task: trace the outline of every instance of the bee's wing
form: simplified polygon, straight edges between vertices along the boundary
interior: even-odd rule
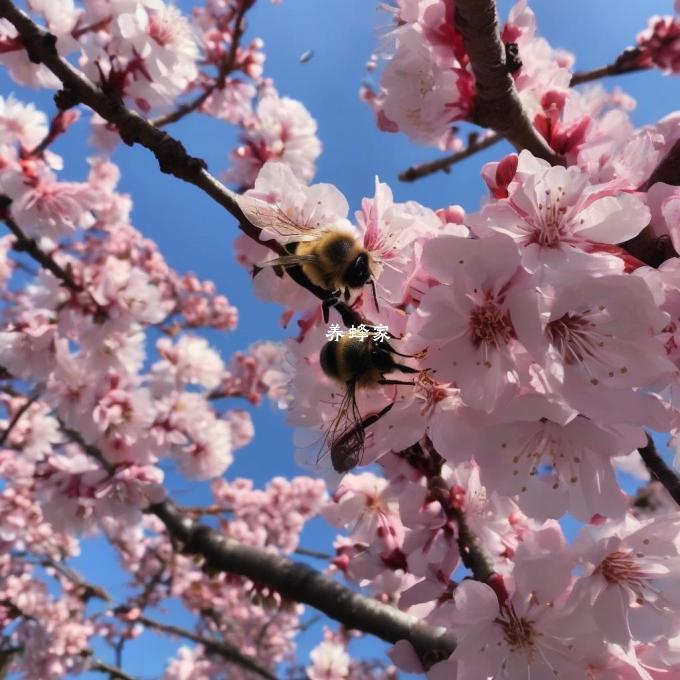
[[[281,266],[285,268],[291,267],[306,263],[316,262],[319,258],[315,255],[299,255],[291,254],[258,263],[257,267],[276,266]]]
[[[347,472],[359,464],[363,456],[365,436],[360,413],[356,403],[354,384],[349,383],[344,397],[336,416],[330,425],[324,439],[322,451],[329,449],[334,470],[341,473]]]
[[[241,195],[238,202],[245,216],[253,225],[275,236],[280,237],[286,241],[308,241],[318,237],[319,233],[324,230],[307,223],[300,223],[279,206],[248,195]]]
[[[355,467],[360,463],[363,456],[365,440],[364,429],[360,422],[343,432],[332,444],[330,452],[332,465],[335,471],[341,473],[347,472]]]

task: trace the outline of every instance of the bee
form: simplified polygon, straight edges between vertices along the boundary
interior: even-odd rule
[[[375,260],[356,235],[343,227],[327,227],[319,228],[313,224],[299,224],[279,207],[248,196],[242,196],[240,204],[247,218],[259,228],[289,240],[284,247],[291,253],[260,263],[259,268],[266,266],[299,267],[309,282],[330,294],[322,303],[324,319],[327,323],[329,309],[343,299],[347,302],[351,299],[352,293],[361,289],[367,284],[371,285],[373,297],[378,309],[378,302],[374,279],[376,268]]]
[[[329,449],[333,468],[336,472],[343,473],[352,469],[360,462],[364,451],[366,429],[376,422],[392,408],[392,402],[377,413],[362,418],[356,403],[356,390],[384,385],[413,385],[412,382],[386,378],[387,374],[396,371],[404,373],[419,373],[418,369],[397,362],[394,356],[410,356],[399,353],[385,342],[375,342],[370,338],[363,340],[342,335],[337,341],[328,341],[322,348],[320,354],[320,366],[327,376],[344,387],[345,392],[337,414],[331,423],[324,438],[323,447]]]

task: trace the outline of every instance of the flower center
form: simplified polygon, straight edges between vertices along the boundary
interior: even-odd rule
[[[173,42],[175,38],[175,28],[169,20],[160,18],[156,14],[150,16],[149,25],[149,35],[158,45],[165,46]]]
[[[623,582],[631,583],[641,585],[643,574],[635,560],[630,553],[626,553],[622,551],[615,551],[607,556],[598,567],[598,570],[608,583],[615,584]]]
[[[438,403],[442,401],[450,395],[450,391],[445,386],[433,379],[429,370],[421,372],[415,379],[415,397],[422,403],[421,410],[421,415],[431,414]]]
[[[507,618],[500,618],[496,619],[497,623],[502,627],[505,640],[511,651],[522,650],[530,654],[533,650],[537,635],[532,622],[520,617],[515,612],[513,607],[507,610]]]
[[[538,203],[538,218],[537,222],[534,226],[530,241],[546,248],[555,248],[559,246],[566,232],[563,220],[567,207],[561,203],[565,196],[565,191],[559,186],[555,194],[549,189],[545,189],[545,198],[544,203]]]
[[[550,341],[563,357],[565,364],[570,365],[579,365],[588,374],[591,384],[598,385],[601,379],[594,374],[605,375],[612,379],[618,371],[621,375],[628,373],[627,366],[619,364],[616,352],[611,352],[608,348],[611,342],[612,336],[599,330],[598,320],[606,318],[607,311],[605,305],[598,305],[577,314],[568,313],[559,319],[552,321],[547,325],[546,332]]]
[[[508,343],[512,336],[513,331],[508,313],[491,301],[472,310],[470,317],[469,327],[472,342],[476,349],[483,345],[492,346],[497,348]]]

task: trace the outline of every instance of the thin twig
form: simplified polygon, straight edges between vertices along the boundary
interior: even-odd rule
[[[212,516],[232,513],[235,511],[231,508],[219,505],[212,505],[210,506],[182,506],[181,509],[182,513],[186,514],[191,517]]]
[[[4,446],[4,445],[15,426],[16,426],[21,418],[31,406],[38,398],[40,393],[37,388],[31,395],[26,398],[26,400],[18,410],[15,413],[8,424],[8,426],[0,436],[0,447]]]
[[[199,95],[192,100],[180,106],[173,111],[155,118],[150,121],[152,125],[160,128],[180,120],[194,111],[198,110],[217,89],[222,89],[225,85],[226,79],[231,72],[235,70],[237,53],[240,42],[245,29],[245,16],[248,10],[254,4],[246,0],[242,0],[241,5],[235,19],[231,45],[228,53],[222,60],[218,74],[212,83]]]
[[[275,675],[261,665],[254,659],[242,653],[237,646],[226,641],[222,641],[210,638],[171,624],[165,624],[145,616],[140,616],[135,619],[135,622],[159,631],[184,638],[202,645],[209,652],[217,654],[229,661],[268,680],[277,680]]]
[[[248,221],[238,204],[238,196],[209,173],[203,160],[189,155],[181,142],[150,123],[132,110],[125,107],[121,100],[103,92],[80,71],[59,55],[56,49],[56,37],[36,24],[9,0],[0,0],[0,18],[6,19],[16,28],[30,60],[34,63],[41,63],[60,79],[64,87],[63,93],[70,104],[80,102],[85,104],[117,128],[122,140],[129,145],[139,144],[152,152],[158,161],[161,172],[172,175],[199,188],[238,220],[239,227],[246,235],[282,256],[287,254],[285,248],[275,240],[262,241],[260,229]],[[285,270],[290,277],[320,300],[325,301],[333,298],[332,293],[312,284],[299,268],[293,267]],[[333,305],[347,327],[367,322],[360,314],[342,301]]]
[[[645,70],[649,70],[650,66],[639,63],[640,51],[638,48],[632,48],[625,51],[611,64],[587,71],[575,72],[572,76],[570,85],[574,86],[607,77],[615,76]]]
[[[406,182],[411,182],[439,171],[448,172],[451,166],[468,158],[480,151],[491,147],[503,139],[503,137],[495,133],[491,133],[485,137],[469,144],[465,149],[433,161],[409,167],[409,168],[398,175],[399,180]]]
[[[123,680],[136,680],[134,677],[126,673],[120,668],[106,663],[94,657],[90,662],[89,666],[91,670],[103,673],[108,674],[110,679]]]
[[[108,461],[100,450],[96,446],[87,443],[79,432],[70,428],[60,421],[60,425],[62,430],[69,438],[71,440],[79,445],[83,450],[86,453],[98,461],[107,472],[111,475],[115,472],[115,466]]]
[[[71,276],[68,272],[55,261],[51,256],[40,249],[35,240],[28,238],[19,226],[9,214],[9,207],[11,204],[11,199],[4,195],[0,195],[0,218],[16,238],[15,249],[27,253],[30,257],[41,265],[45,269],[51,272],[55,277],[61,281],[63,285],[73,292],[78,293],[82,293],[83,289]]]
[[[494,0],[455,0],[455,23],[462,36],[475,78],[475,108],[472,121],[503,136],[519,150],[527,149],[536,156],[558,165],[562,161],[533,126],[522,106],[506,61],[505,49],[499,35],[497,11]]]
[[[323,560],[332,560],[334,556],[323,552],[309,549],[302,547],[297,547],[294,551],[294,553],[300,555]]]
[[[680,506],[680,480],[674,471],[669,468],[664,461],[658,454],[654,443],[650,435],[647,435],[647,445],[639,449],[639,452],[645,465],[653,478],[660,482],[668,492],[675,502]]]
[[[450,634],[440,629],[436,629],[395,608],[354,592],[321,574],[307,565],[253,546],[243,545],[183,515],[168,501],[150,506],[149,510],[163,521],[168,531],[183,547],[185,552],[202,556],[211,568],[244,576],[254,581],[268,586],[290,600],[310,605],[348,628],[371,634],[392,643],[405,639],[411,643],[426,668],[437,661],[447,657],[455,650],[455,640]]]

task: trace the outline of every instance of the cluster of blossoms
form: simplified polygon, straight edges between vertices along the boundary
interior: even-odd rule
[[[137,636],[134,598],[124,623],[109,624],[104,612],[91,613],[84,608],[95,591],[61,563],[80,552],[78,536],[103,532],[116,547],[148,607],[171,595],[166,578],[149,591],[145,590],[155,574],[177,570],[172,592],[200,615],[222,589],[224,621],[242,617],[244,639],[255,640],[256,625],[268,626],[274,604],[283,610],[266,643],[266,666],[290,658],[299,612],[269,598],[265,605],[248,589],[227,579],[199,594],[195,586],[205,574],[187,558],[172,562],[172,549],[158,523],[143,517],[143,509],[165,497],[163,459],[171,459],[188,479],[214,479],[228,469],[235,451],[251,442],[254,432],[248,411],[219,407],[221,398],[240,397],[259,405],[265,396],[281,402],[285,377],[279,369],[283,347],[262,341],[225,362],[199,333],[203,328],[231,332],[238,323],[238,312],[211,282],[170,269],[155,245],[130,224],[131,198],[116,191],[119,169],[107,159],[92,157],[88,178],[79,182],[60,180],[63,160],[42,143],[58,130],[61,135],[78,116],[61,114],[49,125],[45,114],[12,98],[0,98],[0,190],[3,218],[14,233],[2,239],[1,257],[3,322],[0,332],[2,410],[0,461],[2,519],[0,523],[0,595],[5,647],[23,649],[15,667],[27,678],[42,680],[78,673],[89,666],[90,639],[104,630],[111,640]],[[234,519],[223,527],[224,533],[255,544],[291,551],[307,518],[315,514],[324,492],[323,483],[303,477],[290,483],[276,479],[265,492],[257,492],[240,483],[215,488],[215,501],[238,508]],[[21,252],[35,248],[51,261],[51,268],[32,271]],[[56,600],[35,570],[44,564],[63,592]],[[280,511],[262,534],[254,531],[263,509],[276,504]]]
[[[396,203],[388,186],[379,182],[350,222],[348,202],[334,185],[305,185],[284,163],[266,163],[241,205],[265,236],[285,245],[334,229],[351,234],[369,255],[379,305],[366,287],[352,295],[352,309],[372,324],[386,324],[414,375],[385,371],[403,384],[366,388],[336,384],[323,372],[318,353],[326,338],[318,300],[273,266],[257,271],[255,290],[299,315],[300,336],[288,344],[292,374],[287,420],[298,429],[298,460],[320,471],[337,490],[323,515],[351,533],[336,543],[335,568],[382,599],[453,633],[460,642],[454,656],[429,670],[429,677],[520,678],[527,667],[539,677],[650,678],[655,670],[680,673],[676,652],[680,615],[672,593],[678,578],[678,517],[662,502],[654,514],[636,519],[616,477],[616,464],[646,444],[646,428],[678,436],[677,279],[677,254],[654,269],[621,245],[649,234],[678,246],[680,191],[675,185],[646,181],[680,139],[680,117],[674,113],[655,125],[635,129],[627,115],[632,101],[621,93],[567,90],[568,73],[561,96],[524,96],[526,108],[567,166],[554,166],[524,150],[482,168],[490,195],[478,212],[465,214],[457,205],[434,211],[413,202]],[[365,431],[360,464],[379,463],[383,473],[339,476],[318,444],[336,423],[347,390],[353,390],[360,417],[381,414]],[[455,582],[454,573],[467,561],[461,550],[461,515],[491,559],[494,576],[487,583]],[[241,239],[238,258],[246,265],[262,265],[270,257],[263,247]],[[558,522],[567,512],[588,526],[569,548]],[[423,671],[414,652],[401,644],[392,657],[404,670]],[[404,19],[396,31],[400,48],[426,34]],[[523,3],[512,12],[516,25],[533,27],[533,17]],[[406,70],[395,89],[410,104],[421,100],[409,90]],[[432,21],[432,2],[410,19]],[[387,94],[381,116],[393,110]],[[557,80],[563,67],[553,54]],[[339,669],[345,657],[335,647]]]
[[[62,56],[76,58],[83,72],[109,94],[119,97],[128,105],[162,125],[176,121],[195,110],[241,129],[240,144],[231,154],[232,167],[224,177],[240,187],[250,187],[260,167],[268,160],[283,160],[305,181],[311,180],[315,171],[315,161],[322,151],[314,119],[300,102],[279,95],[271,81],[263,76],[264,42],[257,37],[242,45],[247,15],[255,0],[207,0],[205,5],[194,9],[191,18],[184,16],[175,5],[159,0],[136,2],[129,0],[84,0],[81,7],[71,0],[31,0],[27,6],[57,38],[57,49]],[[0,64],[6,66],[13,80],[22,85],[58,88],[61,84],[46,67],[32,64],[14,28],[6,19],[0,19]],[[98,115],[94,113],[92,142],[101,150],[110,151],[119,141],[117,131]]]
[[[680,457],[680,189],[654,173],[680,144],[680,113],[636,130],[627,114],[635,102],[621,91],[570,89],[572,58],[540,38],[526,0],[516,3],[500,36],[520,54],[512,74],[525,113],[564,165],[553,165],[525,150],[484,166],[481,174],[489,195],[474,213],[452,204],[433,211],[413,201],[399,202],[381,180],[351,218],[344,194],[332,184],[311,184],[320,147],[314,120],[301,104],[281,96],[263,75],[262,41],[240,44],[253,0],[210,0],[189,18],[161,0],[28,1],[28,9],[56,36],[59,53],[72,57],[103,92],[165,125],[195,110],[242,128],[228,179],[245,191],[239,205],[263,238],[237,240],[237,260],[254,271],[255,293],[282,306],[284,326],[296,316],[300,334],[283,346],[263,341],[225,361],[200,331],[233,331],[239,313],[211,282],[173,271],[153,244],[131,224],[131,197],[118,192],[119,170],[109,159],[93,156],[86,179],[64,181],[63,160],[48,146],[78,122],[78,111],[62,110],[50,121],[31,105],[0,96],[0,219],[12,232],[0,240],[1,325],[0,330],[0,653],[27,680],[59,678],[93,667],[93,637],[119,648],[148,629],[169,630],[147,612],[173,598],[196,618],[196,629],[165,668],[164,680],[222,677],[247,680],[284,666],[312,680],[393,679],[398,668],[432,678],[644,680],[680,675],[680,514],[656,482],[632,498],[622,491],[616,472],[631,471],[650,430],[667,433]],[[184,553],[149,509],[166,499],[164,476],[172,464],[189,480],[211,480],[211,506],[182,509],[188,518],[209,516],[216,537],[277,556],[295,553],[305,524],[318,513],[341,531],[328,572],[353,581],[379,600],[454,635],[458,646],[448,659],[425,660],[404,640],[391,649],[392,665],[350,659],[348,630],[327,630],[305,665],[295,658],[295,636],[304,627],[303,608],[258,579],[215,570],[211,561]],[[385,131],[402,130],[417,142],[457,148],[453,122],[475,119],[475,80],[452,0],[398,0],[379,92],[364,91]],[[316,244],[331,231],[350,238],[367,263],[373,288],[348,286],[343,304],[367,327],[390,329],[384,352],[400,356],[378,380],[333,382],[318,353],[328,337],[320,300],[300,280],[320,258],[296,251],[299,243]],[[275,478],[261,491],[248,479],[223,480],[235,452],[255,437],[249,411],[218,406],[233,396],[258,406],[265,397],[289,413],[299,461],[318,477]],[[131,594],[117,603],[66,565],[92,533],[106,537],[129,575]],[[678,71],[678,19],[654,17],[638,39],[635,67]],[[32,62],[11,22],[0,21],[0,61],[21,84],[60,87],[47,67]],[[362,432],[356,462],[373,470],[340,475],[333,458],[334,436]],[[117,133],[95,118],[95,146],[109,148]],[[639,244],[666,245],[665,262],[652,267]],[[560,522],[568,514],[585,525],[569,545]],[[339,330],[346,319],[335,308],[329,321]],[[22,252],[43,266],[36,274]]]
[[[436,146],[442,149],[459,150],[463,144],[457,134],[456,122],[475,121],[475,80],[462,34],[457,27],[455,0],[394,0],[385,6],[392,18],[392,28],[388,31],[380,50],[368,63],[369,71],[373,71],[384,61],[379,87],[362,86],[361,96],[375,111],[378,127],[382,130],[392,132],[402,131],[417,143]],[[553,116],[563,108],[565,99],[574,97],[569,89],[574,61],[573,54],[552,48],[546,40],[538,35],[535,16],[526,0],[518,0],[511,10],[501,32],[501,39],[508,53],[508,65],[525,111],[543,135],[559,151],[541,124],[542,118]],[[637,48],[621,55],[620,61],[628,69],[657,67],[668,73],[677,73],[680,61],[680,24],[675,16],[657,16],[650,19],[649,27],[637,36]]]

